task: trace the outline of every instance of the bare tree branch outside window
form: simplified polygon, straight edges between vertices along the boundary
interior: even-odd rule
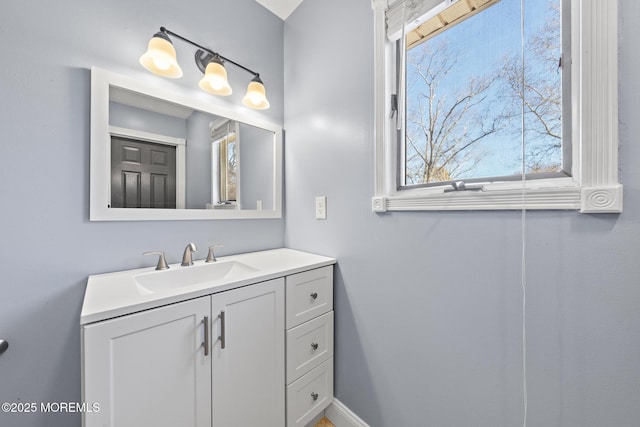
[[[539,24],[525,40],[525,65],[523,70],[520,49],[498,53],[494,64],[489,68],[474,63],[465,49],[470,49],[467,43],[449,29],[413,48],[407,56],[407,107],[405,149],[405,185],[412,185],[453,180],[483,172],[496,176],[491,170],[493,164],[500,165],[496,169],[510,175],[520,173],[518,166],[521,162],[520,143],[522,136],[522,106],[524,101],[527,173],[560,171],[562,164],[562,143],[561,74],[557,68],[561,49],[560,25],[558,0],[549,0],[548,12],[538,15]],[[490,8],[471,18],[491,20]],[[479,25],[492,26],[495,22],[487,22]],[[496,43],[495,50],[499,49],[501,43]],[[502,0],[507,3],[513,0]]]

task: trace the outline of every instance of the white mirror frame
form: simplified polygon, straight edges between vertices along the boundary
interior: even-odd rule
[[[90,221],[180,220],[227,219],[262,219],[282,217],[283,145],[283,134],[282,127],[237,111],[217,105],[209,100],[197,98],[189,94],[177,92],[148,82],[140,81],[92,66],[91,72],[90,175]],[[274,172],[273,192],[274,210],[227,210],[205,209],[152,209],[110,208],[110,161],[109,96],[109,87],[115,87],[153,97],[162,99],[213,115],[225,117],[273,132],[274,138],[273,168]]]

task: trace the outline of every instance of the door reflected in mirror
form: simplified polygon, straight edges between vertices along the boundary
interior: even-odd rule
[[[199,98],[192,99],[95,68],[92,71],[92,107],[91,206],[91,220],[148,219],[268,218],[281,217],[281,179],[282,131],[280,127],[205,103]],[[102,204],[99,198],[106,196]]]
[[[233,120],[177,105],[170,105],[166,101],[127,92],[111,87],[110,91],[109,114],[111,149],[111,208],[191,209],[258,209],[273,209],[273,186],[270,178],[273,174],[274,136],[273,132]]]

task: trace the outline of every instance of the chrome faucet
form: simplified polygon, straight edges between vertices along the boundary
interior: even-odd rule
[[[181,266],[189,266],[193,265],[192,254],[197,251],[197,246],[193,243],[189,243],[186,247],[184,251]]]

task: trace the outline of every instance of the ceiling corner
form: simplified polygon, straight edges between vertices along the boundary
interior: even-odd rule
[[[282,19],[282,20],[286,20],[289,15],[301,4],[303,0],[255,0],[260,4]]]

